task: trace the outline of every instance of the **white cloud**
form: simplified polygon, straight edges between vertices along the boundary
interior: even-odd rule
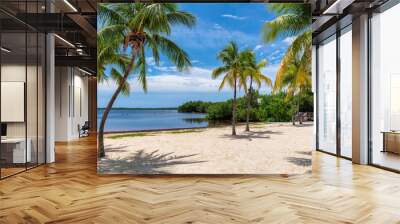
[[[286,37],[283,41],[285,43],[289,45],[294,41],[296,37],[294,36],[290,37]]]
[[[223,77],[214,80],[210,77],[213,70],[199,67],[192,67],[187,71],[181,72],[171,71],[167,71],[161,74],[154,76],[147,76],[148,91],[155,92],[214,92],[218,91],[218,88]],[[114,82],[110,81],[105,83],[99,84],[99,91],[106,92],[111,92],[115,90],[116,86]],[[138,83],[136,77],[129,80],[131,86],[132,92],[141,92],[142,90]],[[225,87],[222,91],[230,91],[229,87]]]
[[[220,25],[216,23],[213,25],[214,30],[215,29],[222,29],[224,28]]]
[[[238,44],[242,46],[247,43],[255,43],[259,42],[259,35],[251,35],[247,33],[243,32],[239,30],[229,30],[221,26],[216,26],[215,23],[208,23],[200,21],[196,29],[190,29],[183,27],[177,27],[171,35],[171,39],[178,43],[182,43],[182,47],[186,47],[195,49],[199,49],[221,47],[221,43],[226,43],[232,40],[237,40]]]
[[[146,57],[146,63],[151,66],[154,66],[156,64],[154,58],[152,57]]]
[[[263,74],[269,77],[274,81],[273,78],[275,77],[276,73],[277,72],[280,65],[278,64],[270,64],[272,65],[267,65],[266,67],[261,70]]]
[[[222,17],[233,19],[238,20],[243,20],[247,18],[248,17],[242,17],[234,15],[228,14],[223,14]]]
[[[166,91],[181,92],[189,91],[194,92],[214,92],[218,90],[219,85],[221,81],[221,78],[213,80],[211,77],[212,70],[198,67],[192,67],[187,71],[179,73],[180,72],[175,72],[165,73],[160,75],[154,76],[149,76],[147,82],[148,80],[148,85],[149,91],[160,92]],[[134,81],[133,85],[137,84],[136,80],[132,80]]]
[[[277,49],[273,51],[270,55],[271,56],[273,56],[282,55],[284,51],[282,50],[284,49]]]
[[[155,66],[153,67],[159,71],[164,72],[176,72],[177,70],[178,69],[174,66]]]
[[[263,47],[262,45],[256,45],[253,50],[253,51],[257,51]]]

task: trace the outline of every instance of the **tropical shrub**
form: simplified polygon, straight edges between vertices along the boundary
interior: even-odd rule
[[[293,102],[300,102],[300,112],[313,112],[313,94],[310,90],[294,97],[288,98],[285,92],[280,92],[275,94],[259,95],[258,92],[255,92],[251,102],[250,119],[251,122],[287,122],[291,121],[293,113],[297,110],[297,104]],[[186,110],[190,112],[196,112],[201,111],[205,108],[206,117],[208,120],[223,121],[229,121],[232,117],[232,100],[226,100],[228,101],[214,103],[210,102],[194,101],[196,102],[188,102],[180,106],[181,111]],[[246,121],[247,101],[247,97],[237,98],[237,120],[241,122]]]
[[[187,102],[178,107],[178,112],[187,113],[206,113],[208,108],[212,103],[211,102],[195,101],[191,101]]]
[[[232,116],[232,100],[228,100],[230,101],[213,103],[208,107],[207,111],[207,115],[206,118],[209,120],[231,120]]]

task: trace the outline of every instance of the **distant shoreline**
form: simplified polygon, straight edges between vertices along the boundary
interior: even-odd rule
[[[178,108],[171,107],[165,108],[131,108],[119,107],[115,107],[117,108],[112,108],[112,110],[177,110]],[[106,108],[97,108],[97,110],[103,110]]]

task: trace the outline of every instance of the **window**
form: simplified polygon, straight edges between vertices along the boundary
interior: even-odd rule
[[[352,157],[352,37],[351,26],[350,26],[341,31],[340,42],[340,145],[340,151],[342,156],[350,158]]]
[[[337,74],[336,67],[336,36],[332,36],[332,37],[320,44],[318,50],[318,122],[318,149],[332,153],[336,153],[336,78]]]
[[[0,45],[1,49],[0,66],[0,90],[1,94],[0,101],[0,120],[1,126],[0,159],[0,178],[4,178],[11,175],[18,173],[45,163],[45,60],[46,56],[45,49],[45,35],[9,15],[4,13],[0,13],[0,17],[4,20],[13,21],[6,23],[0,23]],[[44,2],[42,1],[29,2],[23,1],[18,2],[14,1],[10,1],[7,5],[14,6],[18,6],[18,12],[22,17],[25,12],[32,13],[39,13]]]
[[[400,21],[400,5],[397,5],[382,13],[374,15],[371,19],[372,38],[371,49],[371,64],[372,68],[371,75],[371,90],[370,105],[371,135],[372,145],[370,157],[373,164],[397,170],[400,170],[400,105],[399,101],[400,91],[400,61],[398,55],[400,51],[400,34],[395,27],[398,27],[398,21]]]

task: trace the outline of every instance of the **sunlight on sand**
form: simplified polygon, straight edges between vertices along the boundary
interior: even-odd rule
[[[244,124],[237,127],[238,136],[231,136],[231,126],[223,127],[189,130],[132,133],[115,135],[107,135],[105,141],[106,157],[98,162],[100,173],[147,174],[302,174],[311,171],[311,156],[313,140],[313,127],[312,123],[294,126],[290,123],[275,123],[269,124],[257,123],[251,125],[251,132],[244,132]]]

